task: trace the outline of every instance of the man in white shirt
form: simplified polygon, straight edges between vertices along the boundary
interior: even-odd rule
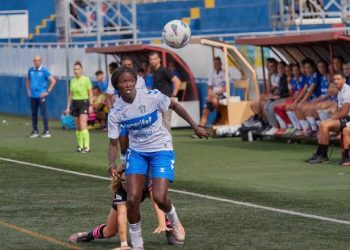
[[[211,112],[218,109],[219,104],[219,100],[225,98],[226,89],[225,72],[222,68],[222,64],[221,59],[220,57],[215,57],[214,60],[214,71],[213,71],[209,74],[208,81],[208,95],[206,101],[206,103],[203,110],[202,115],[200,122],[200,126],[205,127],[208,117],[210,113]]]
[[[108,86],[106,92],[108,95],[108,103],[110,103],[109,107],[107,108],[111,109],[115,101],[115,95],[117,94],[111,83],[111,78],[108,82]],[[128,56],[124,56],[121,60],[121,66],[123,67],[127,67],[134,68],[134,64],[132,58]],[[147,89],[146,86],[144,78],[143,78],[139,76],[137,78],[136,89]],[[112,74],[114,71],[110,73]]]
[[[350,86],[346,84],[346,78],[344,74],[340,72],[334,73],[333,80],[335,85],[339,92],[337,96],[338,102],[338,109],[333,115],[330,119],[322,121],[319,126],[318,147],[316,153],[312,157],[307,160],[310,164],[324,163],[329,161],[328,157],[329,135],[329,131],[342,132],[346,125],[350,120]]]

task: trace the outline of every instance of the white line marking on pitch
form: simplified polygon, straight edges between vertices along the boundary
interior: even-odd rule
[[[313,219],[341,224],[350,225],[350,221],[337,219],[321,216],[305,213],[288,210],[269,207],[247,202],[243,202],[234,200],[221,198],[207,195],[173,189],[169,189],[169,191],[176,193],[192,196],[210,200],[233,204],[243,206],[274,212],[296,216]],[[21,161],[0,157],[0,160],[34,167],[60,172],[67,173],[75,175],[87,177],[104,180],[110,180],[109,178],[101,176],[73,171],[57,168],[47,166],[28,162]]]

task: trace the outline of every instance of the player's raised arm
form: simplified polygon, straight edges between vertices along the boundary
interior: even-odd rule
[[[169,107],[169,108],[173,110],[182,118],[190,124],[190,125],[194,130],[197,136],[201,138],[204,137],[208,138],[209,134],[203,127],[197,126],[199,125],[195,123],[191,117],[183,107],[175,101],[171,100]]]

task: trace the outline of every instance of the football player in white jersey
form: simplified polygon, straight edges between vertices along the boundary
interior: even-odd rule
[[[128,131],[129,143],[129,148],[126,155],[126,166],[125,170],[126,178],[126,187],[128,195],[127,200],[127,213],[129,224],[129,232],[133,249],[143,249],[143,243],[140,218],[140,203],[142,195],[142,191],[146,181],[149,170],[151,171],[152,179],[152,188],[154,200],[160,209],[164,211],[171,224],[174,241],[178,244],[184,244],[185,232],[181,224],[174,207],[167,195],[170,181],[172,183],[174,179],[175,157],[172,144],[172,138],[167,129],[163,126],[162,119],[162,113],[167,111],[169,108],[174,110],[177,114],[188,122],[200,138],[204,137],[208,137],[208,132],[196,124],[185,110],[178,104],[157,90],[144,90],[136,89],[137,73],[133,68],[122,67],[118,69],[113,73],[112,80],[113,87],[119,91],[120,98],[116,98],[116,102],[109,115],[108,128],[108,135],[110,139],[110,145],[108,154],[110,171],[112,177],[116,171],[115,160],[117,156],[117,145],[120,131],[125,129]]]

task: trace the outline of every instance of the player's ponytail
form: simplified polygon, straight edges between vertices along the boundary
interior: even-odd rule
[[[126,67],[119,67],[121,68],[117,68],[112,75],[111,80],[112,85],[114,88],[114,89],[118,90],[117,84],[120,77],[123,73],[128,73],[133,75],[135,79],[135,83],[137,80],[137,73],[135,69],[134,68]]]

